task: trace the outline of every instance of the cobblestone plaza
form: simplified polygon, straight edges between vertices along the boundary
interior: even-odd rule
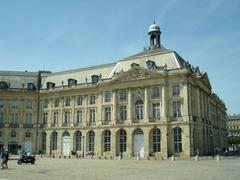
[[[240,158],[230,158],[222,158],[219,162],[212,158],[206,159],[201,159],[197,162],[193,159],[178,160],[173,161],[169,160],[118,160],[74,159],[62,159],[44,158],[38,159],[35,165],[17,165],[17,163],[14,159],[9,161],[9,170],[0,170],[0,180],[15,180],[19,179],[30,180],[34,179],[39,180],[56,179],[67,180],[71,179],[72,180],[76,179],[81,180],[108,180],[112,179],[117,180],[143,180],[147,179],[150,180],[157,179],[172,180],[176,179],[180,180],[182,179],[186,180],[193,179],[210,180],[214,179],[219,180],[238,180],[240,175],[239,169],[240,167]]]

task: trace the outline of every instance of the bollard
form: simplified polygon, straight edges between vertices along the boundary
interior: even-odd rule
[[[140,154],[137,155],[137,160],[140,160]]]
[[[172,162],[173,161],[175,161],[175,156],[173,154],[171,157]]]
[[[217,155],[216,157],[216,161],[220,161],[220,155]]]
[[[195,161],[199,161],[199,156],[197,154],[195,157]]]

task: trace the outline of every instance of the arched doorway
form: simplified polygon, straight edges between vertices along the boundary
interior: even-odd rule
[[[62,154],[65,156],[69,156],[70,154],[70,136],[69,132],[65,131],[62,136]]]
[[[138,129],[135,130],[133,134],[133,155],[136,156],[144,157],[144,135],[142,130],[138,128]]]

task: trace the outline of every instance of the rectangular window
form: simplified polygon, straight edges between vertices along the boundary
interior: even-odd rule
[[[180,101],[176,101],[174,102],[173,103],[173,117],[177,118],[175,117],[181,117],[181,105]]]
[[[95,104],[96,98],[95,96],[90,96],[90,102],[91,106],[93,104]]]
[[[14,112],[13,114],[12,112],[12,116],[11,123],[13,124],[17,124],[18,120],[18,113]]]
[[[55,99],[54,103],[54,107],[59,107],[59,99],[57,99],[59,98]]]
[[[65,111],[64,114],[64,125],[68,125],[70,121],[70,112],[69,111]]]
[[[84,110],[78,110],[76,113],[76,122],[78,123],[82,123],[83,111]]]
[[[83,102],[83,97],[81,96],[80,95],[77,99],[77,106],[82,106]]]
[[[95,122],[95,109],[90,109],[89,122],[91,123]]]
[[[104,121],[107,122],[111,121],[111,107],[105,107],[104,110]]]
[[[4,122],[4,113],[2,112],[0,112],[0,124],[3,124]]]
[[[70,98],[71,97],[67,97],[65,100],[65,106],[70,106],[70,101],[71,103]]]
[[[12,108],[18,108],[18,101],[17,100],[13,100],[12,103]]]
[[[27,113],[26,116],[25,123],[28,124],[32,124],[32,113]]]
[[[47,124],[48,118],[48,114],[49,113],[45,112],[43,114],[43,124]]]
[[[180,94],[180,85],[173,85],[172,88],[172,95],[175,96],[179,96]]]
[[[53,124],[58,124],[58,119],[59,113],[58,112],[54,112],[53,115]]]
[[[121,91],[120,94],[119,100],[122,101],[126,101],[127,99],[127,91],[123,90],[125,91]]]
[[[125,106],[120,106],[119,110],[120,114],[120,120],[123,121],[127,119],[127,107]]]
[[[111,93],[112,92],[108,91],[104,93],[104,102],[110,102],[111,100]]]
[[[27,100],[26,104],[26,108],[31,109],[32,109],[32,101],[31,100]]]
[[[159,87],[153,87],[152,90],[152,98],[159,98],[160,96],[160,91]]]
[[[43,104],[43,108],[48,108],[48,100],[44,100]]]
[[[153,114],[153,118],[156,119],[160,119],[160,104],[158,103],[156,103],[152,105],[153,109],[152,108],[153,112],[152,111]]]
[[[4,106],[4,102],[1,98],[0,100],[0,108],[3,108]]]

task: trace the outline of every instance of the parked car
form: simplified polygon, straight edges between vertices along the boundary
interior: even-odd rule
[[[34,155],[29,152],[27,152],[23,153],[20,157],[20,158],[17,162],[20,166],[22,163],[29,164],[27,163],[35,164],[36,159]]]

